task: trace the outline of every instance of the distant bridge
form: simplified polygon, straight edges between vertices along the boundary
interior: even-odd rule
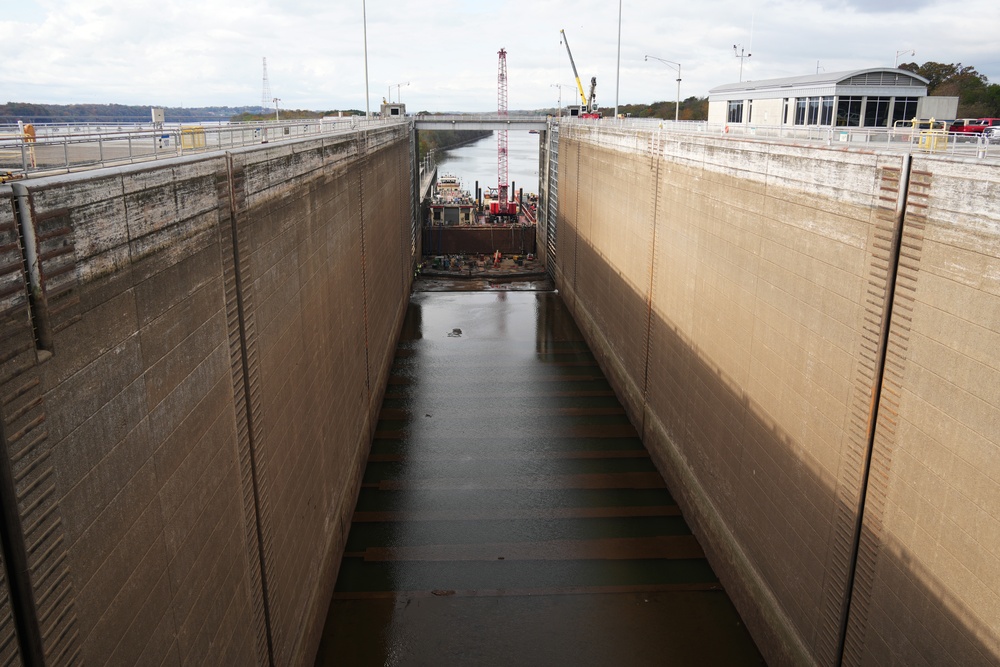
[[[452,115],[418,115],[414,117],[415,130],[443,130],[452,129],[475,130],[534,130],[541,131],[547,129],[547,118],[543,116],[506,116],[502,117],[497,114],[456,114]]]

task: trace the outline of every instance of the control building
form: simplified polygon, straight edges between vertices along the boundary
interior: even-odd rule
[[[892,68],[870,68],[857,70],[727,84],[709,90],[709,123],[742,124],[762,126],[877,127],[893,127],[895,122],[934,118],[939,120],[954,119],[957,112],[958,97],[928,97],[927,91],[928,80],[909,71]]]

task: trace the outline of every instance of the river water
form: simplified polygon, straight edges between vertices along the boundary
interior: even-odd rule
[[[464,188],[474,195],[475,182],[478,180],[484,191],[497,185],[498,169],[498,142],[496,133],[474,143],[447,151],[438,161],[438,175],[450,174],[457,176],[461,179]],[[524,191],[525,195],[538,192],[539,172],[539,134],[532,134],[523,130],[508,132],[508,177],[513,186]]]

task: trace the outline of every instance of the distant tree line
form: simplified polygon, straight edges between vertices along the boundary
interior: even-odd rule
[[[675,116],[676,100],[658,101],[649,104],[631,104],[619,105],[617,113],[638,118],[656,118],[673,120]],[[708,120],[708,98],[692,96],[680,101],[678,116],[679,120]],[[600,107],[604,117],[611,117],[614,113],[614,107]]]
[[[928,95],[955,96],[959,97],[958,118],[1000,117],[1000,84],[990,84],[986,76],[981,74],[972,66],[964,66],[960,63],[947,64],[930,61],[920,65],[914,62],[901,64],[899,68],[915,73],[929,80]]]
[[[417,133],[419,142],[419,156],[421,160],[431,151],[440,151],[461,146],[491,135],[493,131],[487,130],[421,130]]]
[[[319,119],[324,117],[337,116],[341,114],[345,116],[364,116],[366,112],[358,110],[339,110],[317,111],[297,109],[280,109],[278,116],[280,120],[293,119]],[[274,120],[276,113],[272,110],[261,113],[258,106],[254,111],[248,111],[232,116],[229,120],[233,122],[248,122]]]

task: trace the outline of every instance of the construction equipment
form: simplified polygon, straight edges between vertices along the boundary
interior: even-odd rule
[[[596,88],[597,82],[596,77],[591,77],[590,93],[589,100],[585,92],[575,64],[565,31],[561,28],[560,32],[568,54],[574,74],[579,93],[583,104],[578,108],[570,108],[570,116],[585,118],[600,118],[601,116],[596,103]]]
[[[495,218],[511,218],[516,221],[517,213],[517,207],[515,202],[508,201],[508,130],[498,130],[498,200],[490,203],[490,215]],[[499,59],[498,66],[498,118],[506,118],[508,114],[507,89],[507,73],[506,52],[504,48],[498,52]]]

